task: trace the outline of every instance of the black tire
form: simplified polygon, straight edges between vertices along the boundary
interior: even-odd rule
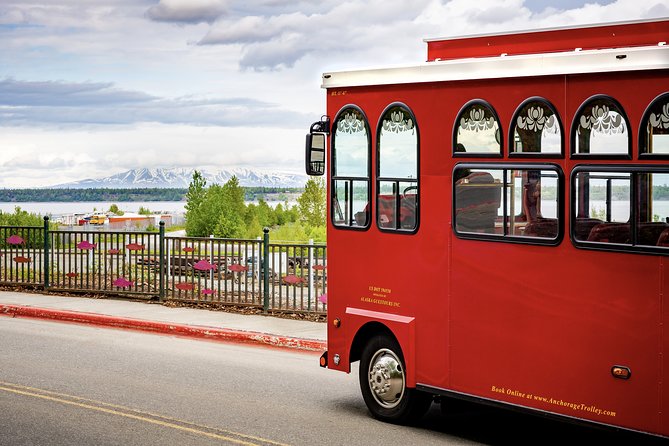
[[[422,417],[429,408],[432,401],[432,396],[416,389],[406,387],[405,363],[401,349],[397,342],[391,337],[380,335],[372,338],[365,347],[362,353],[359,371],[359,378],[362,395],[365,402],[373,417],[382,421],[400,424],[405,424],[413,422]]]

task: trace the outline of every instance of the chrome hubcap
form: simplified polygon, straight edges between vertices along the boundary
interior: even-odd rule
[[[402,398],[405,387],[405,381],[404,374],[401,362],[395,353],[387,349],[382,349],[377,351],[370,362],[368,374],[369,378],[369,384],[372,394],[378,403],[385,408],[392,408],[398,405]]]

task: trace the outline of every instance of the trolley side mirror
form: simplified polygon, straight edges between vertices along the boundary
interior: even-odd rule
[[[325,149],[326,135],[322,133],[310,133],[306,135],[306,174],[312,176],[322,176],[325,172]]]
[[[325,172],[325,159],[327,134],[329,134],[330,120],[328,116],[323,116],[320,121],[315,122],[311,125],[309,134],[306,135],[306,145],[305,163],[306,173],[311,176],[322,176]]]

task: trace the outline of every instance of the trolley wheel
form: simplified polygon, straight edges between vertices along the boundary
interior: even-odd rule
[[[414,421],[421,417],[429,408],[432,401],[432,396],[428,394],[406,386],[405,362],[400,347],[395,340],[387,336],[380,335],[373,337],[363,350],[359,370],[360,385],[363,398],[373,417],[383,421],[402,424]]]

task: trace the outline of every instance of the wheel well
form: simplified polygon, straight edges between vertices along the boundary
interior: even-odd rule
[[[368,340],[377,335],[383,334],[397,341],[397,339],[391,330],[386,326],[378,322],[370,322],[361,327],[359,331],[356,334],[352,343],[350,355],[350,363],[360,360],[362,352]]]

